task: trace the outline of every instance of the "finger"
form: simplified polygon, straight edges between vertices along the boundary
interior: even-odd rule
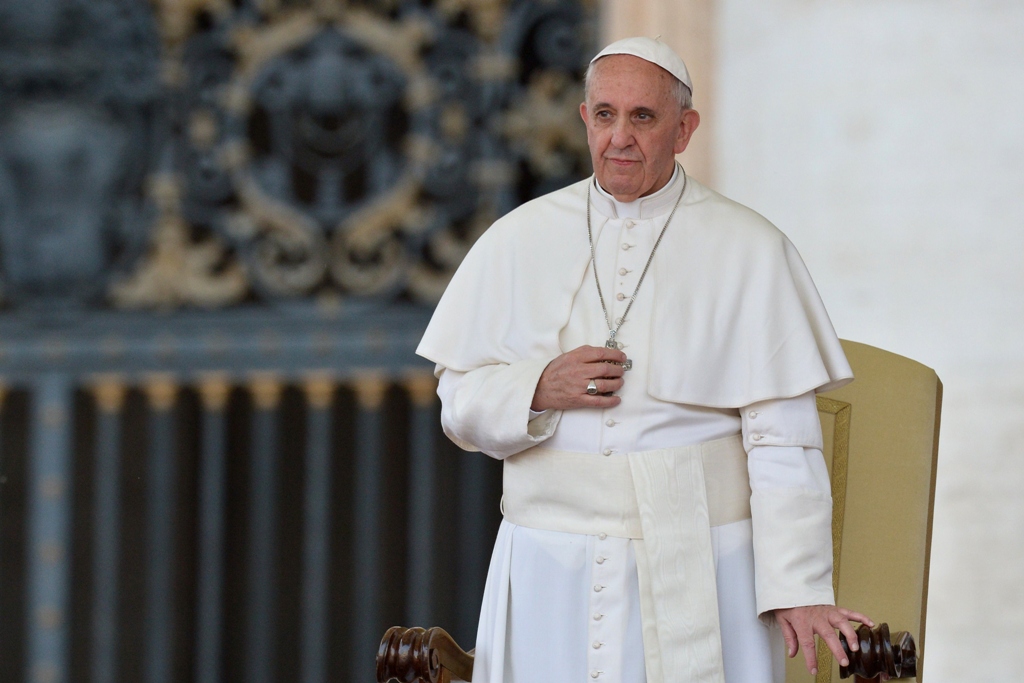
[[[582,407],[609,408],[617,406],[621,403],[621,398],[614,395],[605,396],[599,395],[591,395],[584,394],[577,396],[571,407]]]
[[[793,628],[787,620],[781,618],[777,618],[777,622],[781,628],[786,646],[787,652],[787,656],[791,658],[796,655],[798,648],[796,633]]]
[[[591,375],[597,377],[622,377],[625,371],[621,364],[611,363],[604,361],[600,361],[595,363],[585,365],[586,372]]]
[[[817,675],[817,662],[816,651],[813,632],[808,631],[803,633],[798,632],[797,636],[800,648],[802,648],[804,653],[805,661],[808,671],[813,675]]]
[[[586,362],[606,362],[610,361],[617,362],[625,362],[627,358],[626,354],[621,350],[602,347],[595,347],[585,346],[578,349],[580,359]]]
[[[846,619],[867,625],[873,628],[876,624],[868,617],[860,613],[844,608],[838,608],[838,609]]]
[[[839,639],[832,628],[829,628],[819,631],[819,635],[825,642],[838,662],[843,666],[848,666],[849,662],[848,658],[843,648]]]
[[[577,348],[564,355],[573,357],[576,360],[582,362],[597,362],[603,360],[616,360],[611,354],[621,354],[622,352],[615,349],[610,349],[605,347],[601,347],[585,345]]]
[[[859,639],[855,630],[849,621],[845,620],[836,625],[845,637],[851,651],[859,651]]]
[[[615,379],[607,379],[602,378],[593,380],[597,387],[597,394],[610,394],[622,388],[624,382],[621,378]]]

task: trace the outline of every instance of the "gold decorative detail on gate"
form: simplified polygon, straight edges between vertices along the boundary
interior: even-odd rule
[[[427,407],[433,404],[437,397],[437,380],[430,371],[417,371],[408,373],[404,379],[404,384],[408,392],[413,405],[419,407]]]
[[[283,387],[281,380],[277,374],[269,372],[254,373],[250,379],[249,384],[255,407],[259,410],[274,410],[279,404]]]
[[[143,386],[151,407],[155,412],[166,412],[173,408],[179,388],[174,376],[166,373],[153,373],[146,378]]]
[[[215,237],[196,243],[190,239],[190,228],[180,214],[180,189],[175,178],[165,176],[152,179],[150,191],[159,208],[159,215],[153,236],[150,252],[131,276],[112,287],[111,297],[116,305],[123,308],[174,308],[184,305],[212,308],[220,307],[239,301],[246,293],[248,284],[244,269],[240,264],[229,259],[224,245]]]
[[[122,376],[114,374],[96,375],[92,381],[92,389],[96,400],[96,404],[101,412],[109,414],[116,414],[121,411],[127,391],[126,382]]]
[[[383,374],[371,371],[358,374],[353,381],[357,401],[361,409],[376,411],[380,409],[384,401],[388,387],[388,381]]]
[[[326,409],[331,405],[333,398],[336,385],[335,379],[330,373],[324,372],[318,372],[307,375],[303,381],[303,385],[309,405],[315,409]]]

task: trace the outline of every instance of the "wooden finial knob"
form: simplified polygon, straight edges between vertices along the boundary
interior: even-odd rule
[[[466,681],[471,679],[474,656],[461,650],[448,633],[437,627],[428,629],[418,628],[391,627],[385,634],[380,645],[376,661],[378,683],[385,683],[394,680],[404,683],[449,683],[453,678]]]
[[[901,631],[891,636],[887,623],[882,623],[872,629],[863,624],[857,630],[859,650],[855,652],[851,651],[844,635],[840,634],[840,640],[850,663],[847,667],[840,666],[840,678],[844,679],[853,675],[872,680],[881,674],[885,674],[891,679],[912,678],[917,676],[917,654],[915,642],[909,632]]]
[[[391,627],[382,640],[377,657],[377,682],[384,683],[396,679],[404,683],[415,681],[423,681],[427,683],[439,683],[441,676],[441,669],[438,654],[430,651],[426,630],[418,627],[407,628]]]

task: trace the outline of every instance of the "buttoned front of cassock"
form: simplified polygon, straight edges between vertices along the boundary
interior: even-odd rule
[[[521,527],[503,521],[492,559],[480,622],[474,679],[490,683],[597,680],[619,683],[641,683],[646,680],[636,563],[631,540],[600,533],[588,536]],[[526,424],[515,443],[498,442],[485,450],[500,458],[539,443],[556,450],[591,453],[598,457],[625,457],[626,453],[700,443],[744,432],[746,442],[773,429],[783,435],[785,416],[776,413],[777,420],[750,416],[757,412],[773,413],[773,402],[738,410],[675,404],[654,399],[646,392],[654,280],[645,280],[615,338],[633,364],[619,393],[622,403],[612,408],[530,413],[528,407],[543,365],[526,362],[463,373],[442,371],[439,385],[444,429],[457,443],[473,431],[469,425],[514,423],[516,410]],[[759,607],[754,587],[754,555],[751,520],[711,528],[719,591],[718,596],[727,683],[779,683],[783,675],[779,633],[758,620]],[[662,192],[629,205],[618,204],[595,187],[593,222],[597,270],[612,325],[619,325],[681,185],[676,177]],[[814,452],[804,458],[804,443],[788,442],[782,436],[774,443],[794,446],[793,453],[780,456],[783,466],[759,454],[776,448],[750,448],[751,488],[821,485],[813,466]],[[565,352],[583,345],[603,346],[609,335],[592,270],[588,269],[559,340]],[[650,268],[672,268],[672,254],[656,254]],[[812,393],[794,411],[816,418]],[[501,394],[492,404],[482,399],[495,393]]]

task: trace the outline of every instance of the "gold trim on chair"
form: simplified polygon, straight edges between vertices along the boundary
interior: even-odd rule
[[[833,588],[838,602],[840,559],[845,515],[852,406],[851,404],[822,396],[816,398],[819,413],[833,416],[831,451],[831,491],[833,502],[832,536],[833,540]],[[832,683],[833,656],[827,645],[820,638],[817,643],[818,671],[815,681],[819,683]]]

